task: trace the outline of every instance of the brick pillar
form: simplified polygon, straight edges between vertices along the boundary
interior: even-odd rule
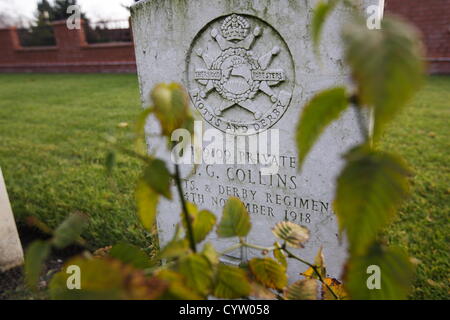
[[[56,40],[57,46],[62,49],[73,47],[78,47],[83,46],[87,44],[84,29],[84,21],[81,21],[81,29],[75,29],[69,30],[66,25],[66,20],[62,20],[60,21],[56,21],[52,23]]]
[[[0,29],[0,63],[11,62],[15,61],[14,60],[15,49],[16,50],[21,48],[19,37],[16,28],[13,27],[9,28]]]

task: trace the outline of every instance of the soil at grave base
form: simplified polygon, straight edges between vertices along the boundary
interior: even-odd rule
[[[60,270],[65,260],[83,251],[83,248],[76,246],[71,246],[63,250],[53,251],[46,263],[39,283],[39,291],[34,291],[30,290],[24,281],[24,275],[23,266],[14,268],[5,272],[0,272],[0,300],[26,300],[47,299],[48,297],[46,288],[52,275]],[[50,237],[37,229],[26,225],[19,224],[18,227],[19,234],[23,248],[27,248],[32,242],[39,239],[44,240]]]

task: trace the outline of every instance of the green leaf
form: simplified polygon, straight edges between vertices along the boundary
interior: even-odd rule
[[[366,147],[359,147],[352,150],[346,155],[347,163],[337,180],[337,191],[334,206],[338,219],[340,231],[345,229],[349,240],[351,253],[361,254],[374,240],[378,232],[382,230],[394,217],[397,209],[408,194],[409,189],[408,182],[409,171],[401,159],[383,152],[370,150]]]
[[[83,230],[87,225],[88,220],[85,214],[78,213],[73,213],[60,224],[55,230],[53,234],[52,244],[57,248],[62,249],[73,243],[74,241],[78,240]]]
[[[318,138],[328,125],[338,118],[342,111],[345,110],[348,105],[347,97],[345,88],[339,87],[326,90],[313,97],[304,108],[301,114],[300,120],[297,127],[296,134],[296,138],[298,153],[299,169],[301,167],[308,153]]]
[[[110,253],[109,251],[110,256],[121,261],[126,264],[129,264],[138,269],[145,269],[151,267],[150,259],[145,252],[136,246],[126,243],[119,243],[111,248]]]
[[[87,260],[79,258],[75,258],[66,264],[61,271],[54,275],[49,285],[50,295],[52,299],[60,300],[81,299],[121,299],[121,285],[122,279],[121,274],[118,269],[110,265],[109,261],[99,259]],[[78,267],[81,273],[81,290],[69,290],[67,285],[70,275],[66,272],[68,265],[74,265]]]
[[[95,300],[102,299],[129,299],[146,300],[157,299],[166,291],[167,287],[165,282],[155,278],[146,277],[143,272],[132,267],[128,266],[117,260],[109,259],[90,259],[76,258],[67,262],[60,272],[53,277],[50,283],[50,295],[52,299],[82,300],[91,299]],[[69,289],[67,284],[71,282],[74,274],[67,273],[68,266],[77,266],[80,272],[80,289]]]
[[[249,261],[249,266],[250,270],[257,280],[261,283],[270,288],[277,289],[282,289],[286,286],[287,282],[286,269],[276,261],[270,258],[266,257],[267,258],[254,258]]]
[[[192,227],[194,235],[195,242],[199,243],[204,240],[214,227],[216,223],[216,218],[214,214],[209,211],[205,210],[198,211],[197,207],[191,203],[187,203],[187,209]],[[181,213],[181,218],[184,228],[187,229],[186,221],[185,217],[183,213]]]
[[[159,159],[152,159],[144,170],[144,174],[143,178],[146,183],[157,193],[162,195],[168,199],[172,198],[170,189],[171,179],[171,175],[169,171],[166,166],[165,162]]]
[[[189,243],[186,239],[183,239],[179,240],[173,240],[166,245],[161,251],[159,255],[160,260],[161,259],[170,259],[177,258],[181,257],[190,253]]]
[[[170,136],[174,130],[183,126],[189,116],[189,99],[187,93],[181,85],[176,83],[165,84],[164,82],[156,86],[152,91],[151,95],[154,105],[154,111],[155,115],[159,121],[162,129],[162,134],[166,136]]]
[[[189,255],[182,258],[179,262],[178,270],[180,274],[184,276],[186,280],[186,284],[200,294],[204,296],[208,295],[212,287],[213,283],[213,274],[212,267],[208,259],[204,256],[200,254],[195,254],[193,253]]]
[[[194,132],[195,118],[193,115],[189,114],[186,118],[184,122],[183,123],[180,128],[182,128],[188,130],[191,134],[193,138],[192,140],[196,139],[195,135],[194,137]]]
[[[353,78],[357,85],[359,102],[363,105],[373,106],[375,110],[375,135],[378,136],[382,126],[397,113],[420,88],[424,77],[423,49],[417,32],[410,25],[392,17],[387,16],[382,20],[381,30],[368,30],[365,19],[356,19],[345,27],[343,33],[346,60],[352,70]]]
[[[218,237],[232,237],[236,236],[241,237],[245,237],[251,229],[250,217],[244,205],[238,198],[234,197],[230,197],[225,205],[220,223],[217,230]]]
[[[311,25],[312,27],[312,38],[315,49],[317,49],[320,42],[320,35],[327,18],[332,12],[334,8],[338,2],[338,0],[330,0],[326,1],[321,1],[317,4],[315,10],[314,8],[314,13]]]
[[[45,241],[38,240],[34,242],[27,248],[25,256],[25,266],[24,264],[26,281],[29,287],[36,290],[39,279],[39,277],[43,269],[44,264],[46,260],[50,254],[51,247],[50,243]]]
[[[149,186],[145,181],[141,179],[138,182],[135,193],[135,197],[137,206],[137,212],[141,222],[144,227],[149,231],[153,228],[155,221],[157,213],[157,208],[159,199],[159,195],[151,188]]]
[[[351,298],[359,300],[376,300],[381,299],[385,300],[398,299],[406,299],[411,287],[414,273],[413,267],[408,258],[400,249],[394,248],[386,248],[376,244],[372,246],[367,254],[363,256],[351,257],[346,269],[344,284]],[[369,266],[378,266],[380,269],[380,278],[381,288],[369,290],[367,283],[371,281],[369,277],[374,274],[367,271]]]
[[[285,289],[284,295],[285,299],[290,300],[317,300],[318,292],[318,285],[317,280],[311,279],[302,279],[304,280],[299,280],[294,283]]]
[[[200,300],[204,298],[199,295],[194,291],[186,286],[185,282],[185,277],[182,275],[172,270],[168,269],[163,269],[158,272],[156,276],[160,279],[164,281],[168,284],[168,289],[165,294],[160,299],[175,300]]]
[[[136,121],[135,126],[135,133],[137,137],[140,137],[144,135],[144,131],[148,116],[154,111],[152,107],[150,107],[145,109],[139,114],[139,115]]]
[[[251,288],[246,275],[245,271],[236,267],[230,266],[223,264],[219,264],[215,280],[214,289],[214,294],[217,298],[228,299],[235,299],[245,297],[249,295]]]
[[[205,210],[201,210],[198,214],[194,221],[193,226],[194,237],[196,242],[197,243],[198,243],[204,240],[209,233],[211,232],[214,227],[216,223],[216,218],[214,214],[209,211]]]
[[[309,238],[309,231],[306,227],[287,221],[283,221],[276,224],[272,231],[274,235],[284,241],[290,246],[296,248],[303,248],[304,244]]]
[[[273,250],[273,255],[274,257],[283,267],[287,268],[287,261],[286,257],[281,248],[280,244],[277,242],[276,241],[274,245],[276,249]]]
[[[211,265],[215,266],[215,265],[219,264],[219,255],[212,244],[208,242],[203,247],[202,254],[208,259],[211,264]]]

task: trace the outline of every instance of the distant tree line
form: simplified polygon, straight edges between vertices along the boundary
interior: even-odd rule
[[[53,31],[52,22],[62,20],[66,20],[72,13],[68,14],[67,9],[73,5],[77,5],[77,0],[57,0],[53,1],[45,0],[40,0],[37,4],[37,8],[34,20],[31,27],[19,29],[19,35],[22,46],[49,46],[56,45],[56,43]],[[121,28],[114,27],[110,28],[107,20],[101,23],[91,24],[85,14],[81,11],[80,16],[85,21],[84,28],[88,43],[112,42],[119,41],[131,41],[131,33],[129,29],[123,27]],[[131,8],[123,6],[127,9]],[[139,0],[135,0],[137,3]]]
[[[34,22],[30,28],[19,30],[20,37],[22,45],[27,46],[50,46],[56,44],[51,24],[53,21],[64,20],[71,16],[67,12],[68,6],[77,5],[77,0],[55,0],[53,4],[46,0],[40,0],[37,4],[37,9]],[[87,20],[87,18],[82,11],[81,16],[82,19]]]

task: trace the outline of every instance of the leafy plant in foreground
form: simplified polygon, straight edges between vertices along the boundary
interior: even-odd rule
[[[356,14],[351,22],[344,26],[342,33],[346,63],[350,67],[355,88],[354,92],[342,87],[328,89],[316,95],[306,106],[301,116],[297,131],[297,142],[300,163],[304,161],[307,153],[324,128],[351,106],[356,113],[363,140],[361,144],[353,148],[344,155],[345,165],[337,180],[337,187],[334,206],[338,219],[340,232],[345,232],[348,239],[350,256],[345,269],[344,281],[346,290],[352,299],[401,299],[406,297],[413,272],[411,263],[399,249],[385,247],[376,237],[395,217],[397,210],[409,192],[409,177],[412,173],[398,156],[376,149],[375,144],[385,126],[421,86],[424,72],[424,66],[422,60],[422,48],[417,32],[401,20],[388,16],[383,19],[380,30],[370,30],[365,26],[366,20]],[[327,17],[336,5],[342,2],[352,5],[349,1],[332,0],[319,4],[313,27],[314,41],[317,48],[320,40],[320,34]],[[380,266],[381,274],[381,290],[370,290],[362,280],[367,274],[367,268],[372,265]],[[373,116],[372,126],[365,126],[363,113],[369,111]]]
[[[346,62],[352,72],[352,78],[356,89],[352,91],[344,87],[330,88],[316,95],[303,109],[296,133],[299,164],[308,161],[307,155],[324,129],[351,107],[356,113],[363,141],[344,155],[345,165],[338,178],[334,206],[341,233],[345,233],[349,243],[349,258],[345,269],[344,284],[327,276],[324,256],[321,247],[313,263],[306,261],[298,254],[309,239],[309,229],[285,220],[276,224],[272,231],[277,240],[270,248],[246,242],[246,237],[251,229],[250,217],[243,203],[237,198],[229,198],[218,222],[215,214],[185,201],[178,164],[171,171],[163,160],[112,141],[119,151],[142,160],[144,168],[136,189],[137,213],[145,229],[151,232],[155,223],[158,203],[161,197],[172,200],[171,185],[175,184],[181,206],[180,219],[172,239],[152,258],[143,250],[126,243],[118,244],[109,249],[75,258],[67,262],[65,266],[76,265],[82,267],[81,290],[67,290],[66,283],[70,275],[63,270],[54,276],[50,284],[51,297],[57,299],[103,298],[116,299],[205,299],[212,296],[229,299],[251,297],[269,299],[318,299],[343,299],[398,299],[406,297],[412,276],[412,269],[407,257],[398,248],[388,248],[378,240],[378,233],[392,221],[398,208],[408,193],[408,179],[410,172],[402,160],[395,155],[375,149],[374,145],[385,125],[420,87],[423,72],[420,44],[415,33],[408,25],[389,17],[384,20],[382,30],[368,30],[363,19],[354,12],[353,20],[342,30]],[[174,129],[183,128],[193,132],[193,117],[188,106],[188,95],[179,84],[160,84],[154,88],[151,94],[153,105],[143,111],[136,123],[137,142],[142,142],[147,118],[153,115],[160,125],[162,135],[170,146],[169,138]],[[26,267],[29,284],[36,283],[42,263],[48,255],[51,245],[63,247],[80,234],[81,226],[70,218],[55,231],[55,237],[49,242],[36,242],[28,249]],[[312,24],[313,39],[317,47],[325,20],[332,11],[344,1],[333,0],[319,3]],[[245,261],[239,266],[226,265],[220,262],[220,257],[243,246],[261,251],[261,256]],[[369,290],[366,284],[367,266],[376,265],[381,269],[381,290]],[[235,238],[237,243],[219,253],[210,242],[203,242],[214,230],[219,238]],[[302,262],[306,267],[297,281],[289,284],[286,271],[291,259]],[[368,111],[374,115],[371,128],[365,125],[364,115]],[[114,154],[108,154],[107,163],[113,165]]]

